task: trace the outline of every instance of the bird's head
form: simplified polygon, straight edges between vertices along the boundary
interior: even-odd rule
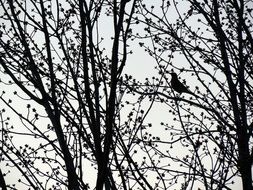
[[[173,72],[174,73],[170,73],[173,79],[177,79],[177,74]]]

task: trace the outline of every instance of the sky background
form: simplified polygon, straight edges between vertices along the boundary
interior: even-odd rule
[[[151,57],[139,46],[139,42],[143,42],[143,40],[137,40],[129,43],[129,50],[133,50],[133,54],[129,55],[123,74],[124,73],[131,75],[138,80],[143,82],[146,78],[150,78],[153,76],[158,76],[157,71],[153,68],[157,66],[155,60]],[[154,136],[158,136],[165,141],[170,138],[169,133],[165,129],[165,127],[160,124],[162,122],[171,124],[175,123],[172,116],[168,114],[170,109],[167,105],[161,104],[155,104],[145,120],[145,123],[152,123],[152,127],[147,130]],[[109,56],[111,52],[112,40],[110,39],[112,35],[112,27],[110,18],[105,17],[100,20],[100,29],[101,33],[99,35],[105,39],[101,45],[105,50]],[[6,116],[7,114],[10,118],[10,125],[14,125],[17,132],[21,129],[24,133],[25,130],[17,116],[7,108]],[[27,114],[28,112],[27,105],[28,101],[21,101],[16,98],[11,100],[20,113]],[[14,139],[14,143],[22,145],[27,144],[31,144],[36,147],[40,142],[35,141],[32,137],[19,137]],[[23,94],[13,86],[4,85],[0,82],[0,89],[6,91],[6,97],[13,97],[13,92],[17,90],[19,95],[23,96]],[[186,84],[189,85],[191,90],[199,83],[186,73],[182,73],[181,78],[186,80]],[[180,68],[187,65],[186,61],[179,53],[171,62]],[[87,167],[91,170],[83,175],[88,178],[87,182],[94,183],[96,171],[89,167],[90,163],[87,163]],[[6,180],[7,183],[11,183],[19,178],[19,172],[15,174],[7,175]],[[46,128],[49,122],[46,118],[36,123],[41,128]],[[155,11],[159,14],[160,1],[153,0],[148,2],[155,6]],[[181,156],[185,153],[185,149],[181,149],[180,147],[175,147],[175,153]],[[182,4],[179,11],[188,12],[188,6]],[[0,165],[3,172],[7,172],[8,169],[5,168],[5,163],[1,161]],[[141,25],[133,31],[143,33],[143,26]],[[0,77],[2,81],[7,81],[10,79],[1,73]],[[233,189],[240,189],[241,187],[240,181],[233,186]],[[175,19],[175,12],[170,12],[171,21]],[[44,111],[41,107],[35,106],[39,113],[43,113]],[[145,39],[145,45],[151,47],[151,42]],[[144,109],[148,109],[149,104],[148,100],[143,106]],[[129,96],[125,96],[122,101],[130,101]],[[1,101],[0,103],[0,107],[6,107]],[[160,145],[163,146],[166,151],[168,145]],[[197,26],[192,19],[193,26]],[[23,190],[22,185],[20,185],[20,190]],[[168,70],[173,69],[173,67],[169,67]],[[190,97],[190,95],[185,95],[185,97]],[[126,112],[129,110],[126,107]],[[38,37],[38,44],[40,40]],[[0,12],[2,11],[0,7]]]

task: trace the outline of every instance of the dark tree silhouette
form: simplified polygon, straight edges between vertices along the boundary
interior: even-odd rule
[[[145,25],[145,33],[139,33],[135,35],[141,39],[140,46],[154,58],[157,63],[158,76],[154,82],[149,81],[140,85],[143,89],[135,91],[143,95],[156,95],[157,101],[164,102],[169,106],[175,118],[181,125],[181,129],[164,123],[174,138],[172,142],[181,141],[183,146],[191,146],[192,155],[186,154],[182,160],[167,153],[160,156],[181,162],[182,167],[189,167],[189,172],[186,176],[183,168],[175,171],[175,177],[185,175],[186,181],[183,189],[196,187],[197,179],[204,185],[205,189],[229,189],[229,184],[234,182],[235,176],[240,176],[244,190],[253,190],[252,183],[252,121],[253,73],[252,60],[253,46],[252,25],[252,4],[248,1],[204,1],[190,0],[185,2],[177,1],[162,1],[159,6],[155,6],[145,1],[140,2],[138,21]],[[196,87],[194,93],[199,96],[193,97],[183,96],[174,98],[170,90],[170,85],[175,85],[170,83],[170,72],[175,72],[187,80],[192,88]],[[146,38],[150,39],[150,43],[146,43]]]
[[[86,1],[81,0],[77,1],[18,1],[13,0],[9,1],[1,1],[1,31],[0,46],[1,84],[5,86],[0,98],[17,117],[23,126],[19,127],[16,123],[9,124],[5,109],[1,110],[2,122],[2,155],[6,167],[12,165],[24,176],[18,180],[19,183],[33,189],[57,189],[66,187],[70,190],[88,189],[89,185],[85,180],[89,174],[86,170],[87,161],[95,167],[97,172],[96,189],[117,189],[122,185],[126,190],[126,182],[124,178],[124,174],[120,169],[122,160],[117,157],[115,143],[119,117],[118,113],[120,104],[118,98],[124,93],[124,89],[120,90],[120,78],[129,52],[127,46],[131,22],[134,11],[135,0],[131,2],[123,0],[119,1],[96,0]],[[122,180],[116,183],[112,171],[118,167]],[[23,139],[24,144],[16,142],[17,137]],[[124,156],[131,161],[130,155]],[[111,54],[105,52],[111,48]],[[10,98],[10,91],[14,91]],[[34,141],[34,145],[29,143]]]
[[[2,189],[67,189],[71,190],[88,189],[106,190],[113,189],[162,189],[232,189],[241,181],[244,190],[252,190],[252,105],[253,96],[252,77],[252,11],[249,2],[239,1],[195,1],[156,1],[155,6],[151,0],[69,0],[65,2],[36,0],[0,0],[0,86],[2,90],[0,95],[1,147],[0,160]],[[156,75],[148,77],[143,81],[124,70],[130,57],[141,49],[150,55],[150,62],[156,62],[155,70]],[[171,74],[176,72],[181,85],[188,84],[194,96],[184,92],[179,96],[172,89],[178,91],[171,82]],[[137,53],[135,67],[142,63],[138,60],[143,58]],[[141,74],[148,72],[148,64],[144,64]],[[134,46],[139,43],[141,48]]]

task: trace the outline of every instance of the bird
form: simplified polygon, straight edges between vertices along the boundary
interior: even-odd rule
[[[180,82],[178,78],[176,73],[170,73],[172,77],[171,80],[171,86],[173,90],[181,94],[182,93],[187,93],[195,96],[195,94],[188,89],[184,84]]]

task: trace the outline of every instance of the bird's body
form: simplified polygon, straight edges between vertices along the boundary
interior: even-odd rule
[[[182,93],[186,93],[194,95],[196,95],[190,91],[184,84],[179,81],[176,73],[170,73],[172,77],[171,80],[171,85],[172,89],[181,94]]]

